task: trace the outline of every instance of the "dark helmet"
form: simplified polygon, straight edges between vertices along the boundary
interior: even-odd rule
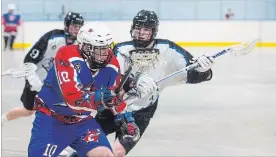
[[[67,13],[64,19],[64,29],[65,33],[69,39],[73,40],[74,42],[76,39],[78,31],[80,28],[80,27],[84,25],[84,20],[83,16],[80,13],[70,12],[68,13]],[[78,30],[77,28],[76,32],[69,32],[69,27],[70,25],[74,25],[77,26]]]
[[[154,11],[144,10],[140,10],[137,15],[134,17],[132,27],[131,25],[131,30],[130,32],[132,37],[135,44],[135,46],[140,47],[145,47],[149,45],[154,39],[156,36],[158,31],[159,21],[157,15]],[[135,28],[136,27],[141,27],[150,28],[152,31],[152,33],[149,40],[140,40],[134,37],[133,32]]]

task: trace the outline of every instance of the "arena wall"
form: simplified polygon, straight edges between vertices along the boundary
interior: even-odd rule
[[[185,46],[187,47],[191,46],[196,47],[210,47],[208,46],[217,47],[226,46],[244,41],[259,38],[260,42],[256,45],[259,47],[276,47],[276,21],[160,21],[160,24],[158,37],[161,38],[169,39],[176,42],[181,46]],[[23,26],[20,29],[16,42],[15,47],[20,49],[25,48],[29,48],[33,44],[45,33],[50,30],[59,28],[59,30],[63,28],[63,21],[57,21],[55,22],[25,22]],[[113,32],[115,41],[118,42],[130,40],[130,35],[129,31],[131,26],[131,21],[110,21],[104,22]],[[88,23],[93,21],[89,21]]]

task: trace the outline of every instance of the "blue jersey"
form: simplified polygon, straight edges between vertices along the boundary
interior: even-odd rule
[[[21,18],[19,14],[7,13],[3,15],[2,18],[2,24],[3,24],[5,28],[4,27],[4,32],[10,33],[13,32],[17,32],[17,26],[19,26],[21,22],[21,20],[20,22]]]
[[[115,88],[119,84],[120,78],[120,71],[119,64],[115,56],[113,54],[111,61],[106,67],[101,69],[94,73],[89,69],[86,63],[81,56],[79,51],[76,45],[72,45],[61,47],[58,51],[54,61],[54,66],[50,69],[48,74],[44,82],[42,89],[37,96],[43,104],[49,108],[53,111],[59,114],[71,116],[86,115],[90,114],[97,111],[97,106],[95,102],[93,93],[92,89],[109,88]]]
[[[92,112],[97,110],[97,104],[94,98],[96,97],[94,94],[95,89],[110,87],[116,88],[120,78],[119,64],[114,54],[108,65],[94,73],[90,70],[81,56],[77,46],[75,45],[60,47],[54,59],[54,66],[50,70],[44,82],[42,89],[38,94],[35,101],[39,110],[36,114],[33,124],[32,134],[28,150],[28,157],[49,156],[58,156],[58,154],[68,146],[77,151],[79,156],[86,156],[89,151],[99,146],[106,147],[111,150],[112,149],[105,134],[102,130],[100,126],[91,115]],[[46,111],[50,110],[51,116],[46,115],[48,112],[42,112],[46,107]],[[110,50],[110,54],[114,53]]]

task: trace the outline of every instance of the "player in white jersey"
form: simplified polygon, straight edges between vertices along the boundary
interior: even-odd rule
[[[46,78],[48,71],[52,65],[55,56],[59,48],[66,45],[70,45],[75,43],[76,37],[80,27],[84,24],[84,20],[81,14],[72,12],[68,12],[64,19],[64,30],[59,29],[55,29],[48,32],[43,35],[34,45],[28,52],[24,59],[24,63],[31,63],[35,64],[38,68],[37,69],[36,74],[30,75],[26,78],[26,82],[21,99],[24,107],[17,107],[10,110],[2,116],[2,126],[5,121],[10,121],[18,118],[32,115],[36,111],[33,110],[34,98],[37,93],[41,88],[43,83],[41,82]]]
[[[132,104],[128,104],[128,112],[133,115],[135,122],[139,128],[141,137],[148,126],[150,121],[154,114],[157,107],[160,92],[166,87],[181,83],[198,83],[211,80],[212,76],[211,66],[213,65],[214,61],[212,57],[205,55],[195,58],[187,51],[173,42],[168,40],[160,39],[155,39],[158,31],[159,19],[154,11],[141,10],[134,18],[130,33],[133,39],[132,41],[124,42],[116,44],[114,48],[114,53],[116,54],[120,64],[121,70],[121,74],[124,75],[129,66],[133,66],[132,75],[126,82],[124,86],[127,96],[140,96],[140,99]],[[113,115],[107,110],[96,115],[97,120],[106,134],[110,134],[116,131],[116,137],[118,137],[114,145],[114,156],[124,156],[134,147],[138,140],[133,140],[130,138],[120,138],[123,136],[122,132],[122,128],[118,128],[113,119]],[[200,67],[194,70],[191,70],[168,81],[158,86],[155,82],[171,73],[184,68],[194,62],[199,62]],[[127,131],[131,132],[135,131],[135,128],[131,129],[128,125]],[[138,135],[134,134],[134,138]],[[76,154],[70,156],[75,157]]]

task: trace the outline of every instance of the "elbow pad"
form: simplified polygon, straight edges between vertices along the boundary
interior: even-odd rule
[[[199,72],[195,70],[192,70],[188,71],[187,78],[187,83],[195,84],[198,83],[211,80],[212,78],[212,71],[210,68],[208,71],[204,72]]]

